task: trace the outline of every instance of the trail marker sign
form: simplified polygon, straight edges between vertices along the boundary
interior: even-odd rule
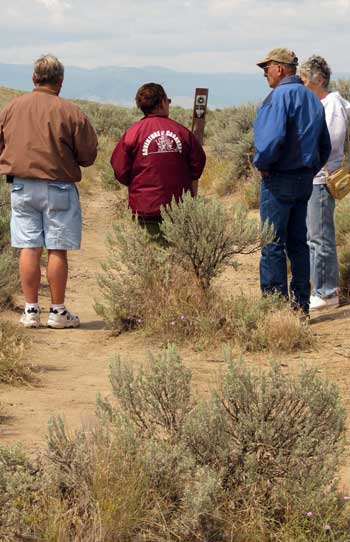
[[[208,88],[196,88],[195,93],[193,112],[192,123],[192,131],[200,143],[203,144],[204,135],[205,119],[206,112],[207,108],[208,96]]]

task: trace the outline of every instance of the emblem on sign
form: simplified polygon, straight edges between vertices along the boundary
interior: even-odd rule
[[[200,94],[196,96],[195,101],[195,112],[196,118],[200,118],[204,116],[206,106],[207,98],[206,94],[204,95]]]
[[[193,109],[192,122],[192,131],[195,136],[200,143],[203,144],[205,121],[208,99],[208,88],[196,88],[195,92],[195,96]]]
[[[196,98],[196,105],[200,106],[204,106],[206,105],[207,97],[206,95],[197,95]]]

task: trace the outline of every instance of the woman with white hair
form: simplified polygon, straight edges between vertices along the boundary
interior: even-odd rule
[[[310,302],[310,310],[314,310],[339,306],[339,279],[334,222],[334,214],[335,202],[328,190],[326,184],[326,174],[325,169],[321,169],[314,179],[313,184],[313,191],[308,204],[307,226],[308,230],[308,241],[310,249],[310,261],[312,288]],[[350,103],[343,98],[338,92],[329,92],[331,70],[325,59],[319,56],[314,55],[301,64],[299,70],[300,76],[306,86],[318,96],[324,106],[327,125],[331,140],[332,149],[326,168],[330,174],[341,166],[344,156],[344,147],[350,115]]]

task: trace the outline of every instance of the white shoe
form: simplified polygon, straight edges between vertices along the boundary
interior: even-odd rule
[[[27,328],[36,328],[40,327],[40,310],[38,309],[33,308],[25,310],[24,311],[19,321],[21,325]]]
[[[48,327],[58,329],[72,328],[76,328],[80,326],[80,318],[76,315],[72,315],[68,310],[64,308],[64,309],[60,311],[51,309],[50,307],[50,311],[47,324]]]
[[[326,308],[332,308],[339,307],[339,297],[340,296],[336,295],[328,298],[322,298],[318,296],[311,296],[310,299],[310,304],[309,309],[310,311],[315,310],[320,310]]]

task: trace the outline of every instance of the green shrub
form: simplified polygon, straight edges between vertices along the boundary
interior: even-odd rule
[[[203,288],[208,288],[212,279],[220,274],[227,265],[237,265],[232,258],[237,254],[250,254],[260,249],[262,243],[272,240],[273,234],[271,229],[265,225],[261,233],[260,226],[256,220],[248,217],[248,212],[243,206],[237,205],[226,211],[218,200],[207,200],[200,197],[194,198],[188,193],[183,195],[182,201],[178,203],[173,200],[171,205],[162,210],[163,223],[161,225],[161,229],[171,246],[176,257],[183,261],[188,261]]]
[[[10,202],[8,185],[2,180],[0,180],[0,249],[1,251],[9,245],[10,239]]]
[[[133,221],[129,210],[123,220],[113,223],[111,231],[107,238],[107,243],[109,250],[109,255],[107,260],[102,266],[104,273],[99,275],[98,281],[103,298],[103,302],[95,305],[96,310],[112,328],[120,331],[124,328],[140,327],[143,322],[147,308],[154,298],[149,295],[159,291],[159,286],[167,284],[169,268],[168,255],[166,251],[151,241],[147,231],[141,228],[137,221]]]
[[[182,340],[196,337],[204,342],[216,336],[228,339],[234,337],[235,325],[230,316],[232,311],[230,298],[223,300],[221,294],[211,289],[211,282],[227,265],[237,265],[233,257],[239,253],[250,253],[259,248],[263,239],[271,235],[266,227],[261,235],[257,222],[247,217],[247,213],[240,205],[226,212],[219,202],[185,195],[181,204],[173,204],[172,208],[163,212],[164,222],[161,227],[170,246],[165,248],[154,242],[129,214],[114,224],[108,238],[109,256],[98,279],[102,297],[95,308],[111,328],[119,332],[124,329],[143,328],[165,340]]]
[[[78,106],[87,114],[95,129],[98,135],[108,136],[117,142],[128,127],[142,117],[142,114],[135,108],[128,108],[110,104],[102,104],[95,102],[75,100]]]
[[[330,487],[335,475],[339,456],[343,448],[345,414],[335,387],[321,381],[315,371],[304,369],[296,379],[285,375],[276,364],[268,373],[251,371],[243,362],[235,363],[227,353],[228,369],[222,388],[207,402],[193,406],[190,401],[188,371],[182,364],[172,346],[158,357],[150,359],[147,375],[143,370],[134,376],[128,367],[121,368],[120,361],[115,362],[116,372],[112,378],[112,388],[120,406],[114,412],[114,421],[117,425],[126,414],[123,422],[140,435],[143,453],[146,459],[144,437],[151,442],[151,460],[147,467],[156,477],[158,491],[170,491],[181,518],[169,518],[170,524],[178,529],[185,540],[191,531],[196,533],[196,540],[226,540],[227,534],[240,516],[244,516],[247,506],[262,515],[265,530],[278,527],[288,518],[289,508],[294,499],[304,500],[309,506],[322,505],[322,499],[332,500]],[[172,407],[167,398],[176,396],[185,397],[185,403],[174,400]],[[232,516],[227,520],[222,514],[229,508]],[[174,425],[166,420],[177,420],[175,433]],[[163,485],[160,477],[166,476],[167,484]],[[110,404],[105,412],[113,412]],[[173,454],[177,452],[181,454],[176,460]],[[140,423],[140,412],[143,420],[153,420]],[[171,392],[172,385],[180,389]]]
[[[186,109],[182,107],[178,106],[173,106],[172,104],[170,111],[170,116],[171,118],[187,127],[189,129],[191,129],[192,119],[192,110],[190,109]]]
[[[110,163],[111,156],[115,146],[115,143],[109,138],[105,136],[101,136],[99,139],[99,146],[97,159],[95,163],[96,168],[101,177],[103,187],[106,189],[110,189],[119,190],[121,185],[116,181],[113,170]]]
[[[249,105],[224,109],[215,113],[211,121],[210,131],[208,135],[207,144],[218,157],[227,159],[232,162],[234,174],[236,179],[248,176],[251,169],[252,159],[254,155],[253,134],[253,124],[256,114],[256,106],[250,103]]]
[[[200,348],[213,341],[230,341],[236,343],[244,350],[256,351],[265,350],[290,352],[311,347],[314,341],[310,329],[303,325],[298,314],[292,312],[280,298],[269,297],[256,299],[242,295],[236,297],[224,296],[212,282],[228,265],[236,265],[235,254],[249,253],[260,247],[261,239],[267,239],[272,234],[266,227],[261,235],[257,222],[248,218],[246,210],[238,206],[226,212],[218,201],[200,198],[194,199],[186,195],[179,205],[173,203],[172,208],[163,211],[164,221],[161,227],[170,246],[166,248],[152,241],[147,232],[128,213],[123,220],[114,223],[108,239],[109,256],[98,279],[102,298],[95,306],[96,310],[115,332],[131,329],[143,329],[165,342],[191,340]]]
[[[350,233],[347,238],[347,242],[340,246],[337,251],[339,271],[339,286],[341,291],[341,295],[345,298],[349,298],[350,292]]]
[[[335,211],[335,225],[337,249],[339,272],[339,284],[342,297],[347,298],[349,297],[350,289],[350,203],[348,198],[345,198],[337,203]]]
[[[15,250],[9,248],[10,240],[10,202],[8,185],[2,180],[0,180],[0,306],[8,303],[12,301],[12,297],[18,288],[19,284],[18,266]]]
[[[69,435],[61,418],[52,419],[49,425],[47,465],[34,466],[21,453],[0,449],[0,523],[4,540],[10,541],[16,536],[59,542],[171,542],[186,540],[200,542],[253,541],[324,541],[325,525],[329,525],[335,540],[345,542],[350,525],[346,502],[337,492],[335,485],[338,460],[344,445],[344,411],[336,388],[318,377],[316,371],[303,369],[297,377],[284,374],[277,363],[265,371],[252,370],[241,360],[236,363],[226,351],[227,370],[222,383],[206,401],[197,401],[191,395],[191,375],[173,346],[169,345],[162,353],[149,357],[147,364],[136,371],[131,359],[126,365],[117,357],[111,367],[112,401],[99,397],[97,407],[98,420],[94,427]]]
[[[331,81],[331,86],[332,90],[337,90],[342,96],[344,98],[349,101],[350,99],[350,80],[348,79],[337,79],[336,81],[332,82]]]
[[[135,122],[143,117],[143,113],[135,107],[131,108],[108,104],[103,104],[91,101],[77,100],[73,100],[89,117],[99,136],[107,136],[113,138],[115,144],[127,129]],[[170,114],[173,119],[190,128],[192,117],[192,111],[175,105],[171,110]]]
[[[23,451],[19,446],[7,447],[2,445],[0,448],[0,526],[1,540],[4,542],[12,542],[15,540],[35,540],[36,538],[32,536],[36,530],[40,529],[46,512],[43,506],[45,502],[44,494],[45,488],[42,476],[42,471],[39,465],[28,459]]]
[[[18,267],[18,263],[13,250],[11,249],[4,249],[0,254],[0,306],[8,304],[12,302],[13,296],[18,289],[19,285]]]

